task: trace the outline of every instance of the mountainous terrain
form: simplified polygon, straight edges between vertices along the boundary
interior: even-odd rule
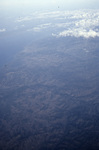
[[[43,38],[32,43],[23,50],[17,53],[13,59],[8,63],[1,67],[0,76],[0,149],[3,150],[47,150],[99,150],[99,81],[99,37],[86,39],[82,37],[49,37],[47,38]]]

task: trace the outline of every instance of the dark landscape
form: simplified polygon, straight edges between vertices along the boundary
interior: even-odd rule
[[[33,43],[28,47],[16,55],[9,64],[3,66],[0,73],[0,149],[3,150],[46,150],[98,150],[99,148],[99,68],[99,42],[98,44],[99,38],[98,37],[94,39],[92,38],[86,39],[82,38],[68,37],[58,38],[54,37],[50,37],[47,39],[43,39]]]

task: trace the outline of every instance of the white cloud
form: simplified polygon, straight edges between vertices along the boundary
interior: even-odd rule
[[[90,37],[95,38],[93,37],[99,36],[99,32],[96,32],[92,30],[87,31],[87,30],[79,28],[80,29],[75,29],[71,30],[71,29],[63,31],[64,32],[61,32],[57,35],[54,34],[54,36],[61,37],[71,36],[80,37],[89,38]]]
[[[34,27],[32,30],[36,32],[40,32],[41,31],[40,27]],[[30,31],[31,31],[31,30],[30,29]]]
[[[93,38],[97,36],[99,37],[99,11],[95,10],[97,11],[93,10],[82,10],[80,11],[72,11],[69,13],[68,14],[66,17],[68,19],[70,19],[68,24],[68,21],[67,24],[63,23],[62,23],[58,25],[57,23],[57,27],[64,27],[62,28],[66,27],[67,28],[62,31],[56,34],[56,33],[51,34],[54,36],[60,37],[63,36],[61,37],[69,36],[82,37],[87,38],[91,37]]]
[[[25,26],[23,23],[22,25],[16,26],[15,25],[14,30],[19,30],[24,28]]]
[[[5,32],[7,30],[4,28],[2,29],[0,29],[0,32]]]
[[[26,30],[28,31],[32,31],[39,32],[44,29],[46,29],[50,27],[51,27],[51,23],[48,23],[39,25],[38,26],[31,29]]]
[[[64,14],[65,15],[63,11],[55,11],[49,12],[47,11],[45,12],[37,14],[39,15],[35,14],[37,15],[36,18],[41,19],[53,18],[57,19],[55,18],[59,19],[58,18],[63,16],[64,18]]]
[[[33,19],[32,17],[28,16],[24,17],[21,17],[16,20],[16,22],[20,22],[29,21]]]

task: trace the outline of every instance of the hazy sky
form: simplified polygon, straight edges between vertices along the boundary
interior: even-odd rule
[[[52,8],[52,9],[56,8],[54,9],[58,8],[63,9],[79,9],[86,8],[84,9],[89,8],[98,8],[99,6],[99,0],[0,0],[0,7],[4,7],[4,8],[8,7],[9,8],[14,7],[18,8],[19,7],[29,7],[27,8],[32,7],[34,9],[38,9],[42,8],[46,9],[44,8],[48,9]]]

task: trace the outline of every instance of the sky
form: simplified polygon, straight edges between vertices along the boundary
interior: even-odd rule
[[[39,9],[37,10],[42,9],[54,9],[58,8],[63,9],[82,9],[86,8],[84,9],[90,8],[88,9],[93,8],[98,8],[99,4],[99,0],[0,0],[0,8],[23,8],[21,7],[26,8]]]

